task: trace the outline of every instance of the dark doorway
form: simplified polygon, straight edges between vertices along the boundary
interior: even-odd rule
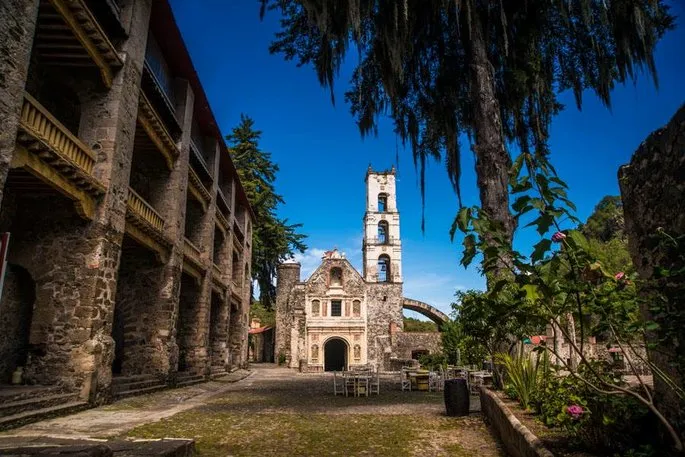
[[[411,358],[415,360],[419,360],[419,358],[425,355],[429,355],[429,351],[427,350],[422,349],[420,350],[413,350],[411,353]]]
[[[346,367],[347,344],[341,338],[332,338],[324,344],[324,371],[343,371]]]
[[[19,366],[26,367],[30,342],[29,337],[31,329],[33,309],[35,300],[35,283],[28,271],[21,266],[9,263],[7,267],[7,271],[4,283],[2,298],[0,305],[0,384],[9,382],[13,371]]]

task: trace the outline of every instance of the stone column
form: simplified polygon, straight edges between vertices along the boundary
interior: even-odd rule
[[[285,358],[285,363],[290,365],[291,359],[291,329],[294,324],[294,318],[292,312],[292,306],[289,300],[290,295],[293,288],[300,280],[300,275],[301,265],[298,263],[284,263],[278,266],[277,274],[276,297],[276,317],[275,340],[275,352],[274,356],[277,363],[279,363],[279,359]]]
[[[0,63],[0,113],[0,125],[2,129],[0,133],[0,203],[1,203],[10,163],[14,154],[18,124],[22,106],[24,90],[27,76],[37,19],[39,0],[3,0],[0,4]]]
[[[685,328],[682,324],[685,314],[685,279],[682,274],[671,278],[655,275],[658,268],[675,272],[685,269],[685,161],[685,105],[683,105],[666,126],[654,132],[644,141],[633,155],[630,163],[619,170],[619,180],[624,208],[626,232],[628,236],[632,260],[641,278],[640,293],[645,299],[641,303],[643,316],[649,320],[655,319],[661,328],[647,335],[648,341],[657,345],[648,349],[650,361],[666,373],[681,389],[685,387]],[[681,439],[685,439],[685,404],[660,377],[654,376],[655,399],[660,409],[680,433]],[[649,308],[654,305],[662,306],[657,315]]]

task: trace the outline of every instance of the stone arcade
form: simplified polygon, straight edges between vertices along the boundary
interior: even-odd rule
[[[307,281],[301,282],[299,263],[283,263],[278,270],[276,309],[276,357],[292,368],[298,368],[304,371],[325,371],[346,369],[351,366],[371,364],[383,370],[390,370],[421,353],[433,353],[440,349],[440,333],[403,333],[403,309],[410,309],[422,313],[440,325],[448,316],[425,303],[402,297],[402,270],[399,214],[396,201],[395,169],[376,173],[369,168],[366,177],[367,200],[364,220],[363,259],[363,271],[360,275],[342,253],[335,250],[326,252],[320,265]]]
[[[82,402],[101,403],[115,395],[147,391],[166,385],[200,381],[246,363],[253,214],[178,29],[167,0],[13,0],[0,2],[0,119],[3,131],[0,139],[0,232],[11,232],[7,270],[0,309],[0,384],[7,384],[18,366],[24,367],[24,382],[71,392]]]

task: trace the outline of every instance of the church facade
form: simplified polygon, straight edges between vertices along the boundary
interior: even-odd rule
[[[425,304],[403,298],[402,256],[400,230],[400,218],[396,197],[396,171],[392,170],[377,172],[369,169],[366,175],[366,211],[364,217],[363,270],[360,274],[346,258],[344,254],[335,249],[325,253],[319,266],[307,280],[300,279],[300,264],[292,262],[283,263],[279,268],[277,282],[276,315],[276,356],[279,362],[304,371],[328,371],[348,369],[356,365],[371,365],[383,370],[391,369],[393,359],[400,361],[408,359],[417,354],[439,351],[440,333],[422,334],[407,334],[403,332],[403,308],[415,309],[418,303],[430,309],[425,314],[439,322],[446,319],[445,315]]]

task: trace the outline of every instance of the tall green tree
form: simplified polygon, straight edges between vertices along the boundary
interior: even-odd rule
[[[307,249],[304,243],[306,235],[299,233],[302,224],[289,224],[287,219],[280,219],[277,214],[278,205],[284,203],[283,197],[276,192],[275,184],[278,165],[272,162],[270,153],[259,149],[259,142],[262,132],[254,129],[254,120],[243,114],[239,125],[226,137],[230,154],[255,215],[255,221],[253,234],[252,271],[253,281],[259,285],[261,306],[269,310],[275,300],[275,288],[274,281],[278,264],[291,256],[296,252],[303,252]]]
[[[674,23],[663,0],[529,0],[525,2],[481,0],[262,0],[262,15],[269,6],[282,14],[281,27],[270,49],[301,65],[314,65],[320,84],[333,89],[334,80],[349,51],[357,52],[356,68],[346,97],[363,135],[377,132],[379,117],[387,114],[393,118],[396,133],[411,146],[415,164],[419,165],[421,190],[424,197],[425,163],[430,158],[443,158],[456,193],[460,199],[460,135],[467,134],[476,158],[476,170],[482,211],[501,227],[505,242],[511,242],[516,223],[509,206],[508,180],[511,160],[508,145],[515,144],[521,151],[543,156],[548,155],[547,140],[552,117],[562,108],[556,94],[571,89],[580,108],[584,90],[592,89],[605,105],[610,105],[610,92],[616,83],[634,79],[641,68],[646,67],[657,82],[653,54],[657,41]],[[505,267],[506,259],[499,259],[499,272]]]

